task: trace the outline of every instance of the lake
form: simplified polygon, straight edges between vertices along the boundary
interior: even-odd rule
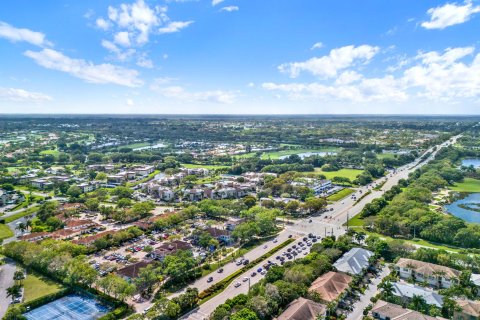
[[[306,153],[302,153],[296,154],[302,159],[303,159],[307,157],[315,155],[321,156],[334,155],[338,153],[334,152],[304,152]],[[279,157],[279,159],[283,159],[282,160],[287,158],[291,155],[287,155]]]
[[[468,222],[476,223],[480,223],[480,212],[475,211],[460,207],[460,205],[466,205],[472,208],[480,209],[479,204],[480,206],[480,193],[471,193],[466,197],[460,200],[455,201],[451,204],[443,206],[447,212]]]
[[[480,159],[476,158],[472,158],[470,159],[466,159],[462,160],[462,166],[464,166],[468,167],[473,166],[475,168],[480,168]]]

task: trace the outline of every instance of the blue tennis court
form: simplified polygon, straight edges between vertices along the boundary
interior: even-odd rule
[[[25,317],[30,320],[87,320],[93,320],[97,319],[110,311],[108,307],[100,303],[96,299],[76,294],[72,295],[69,295],[32,310],[24,314]]]

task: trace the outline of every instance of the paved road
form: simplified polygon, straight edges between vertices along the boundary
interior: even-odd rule
[[[13,276],[16,270],[16,267],[13,261],[9,259],[6,259],[6,263],[0,266],[0,318],[3,318],[6,312],[11,301],[11,298],[6,296],[6,289],[14,284]]]
[[[433,159],[438,151],[442,148],[456,142],[460,135],[437,146],[436,150],[430,149],[425,152],[432,152],[431,157],[420,163],[420,158],[409,164],[398,168],[395,172],[390,174],[375,181],[369,186],[359,188],[356,193],[359,197],[359,189],[364,193],[371,189],[371,193],[356,204],[354,200],[349,197],[332,205],[333,211],[324,215],[296,221],[290,225],[287,224],[286,233],[307,234],[310,232],[320,236],[331,235],[339,236],[345,233],[346,229],[343,225],[347,220],[347,218],[352,218],[360,212],[366,204],[370,202],[374,199],[380,197],[393,186],[397,184],[399,180],[408,178],[409,173],[424,165]],[[238,277],[220,294],[203,304],[193,312],[180,319],[195,320],[207,319],[217,306],[223,303],[228,299],[240,294],[248,292],[248,287],[243,284],[239,288],[235,288],[234,284],[250,274],[254,270],[259,266],[256,266]],[[372,190],[373,186],[385,181],[386,178],[387,180],[380,190]],[[261,274],[256,277],[251,279],[251,285],[257,282],[262,278]],[[224,272],[223,277],[228,275]],[[361,298],[363,300],[370,300]]]
[[[384,266],[381,270],[377,277],[373,279],[371,284],[370,284],[365,292],[362,296],[361,299],[354,303],[352,312],[348,313],[346,320],[357,320],[362,319],[363,315],[363,310],[371,303],[370,299],[377,294],[378,286],[384,277],[385,278],[390,272],[388,266]]]

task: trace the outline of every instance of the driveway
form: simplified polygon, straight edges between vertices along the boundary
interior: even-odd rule
[[[381,270],[376,278],[372,279],[372,283],[370,283],[367,289],[364,294],[360,298],[360,300],[356,302],[353,306],[353,312],[349,313],[346,319],[349,320],[357,320],[362,319],[363,315],[363,310],[371,303],[370,299],[375,296],[378,290],[378,286],[384,277],[386,277],[390,272],[388,266],[384,266]]]
[[[0,318],[3,318],[11,302],[11,298],[6,296],[6,289],[14,284],[13,276],[16,270],[16,267],[14,263],[11,259],[5,259],[5,264],[0,266]]]

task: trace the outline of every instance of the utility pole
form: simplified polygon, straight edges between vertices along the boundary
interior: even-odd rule
[[[349,229],[349,213],[347,210],[347,215],[346,226],[348,232]]]

